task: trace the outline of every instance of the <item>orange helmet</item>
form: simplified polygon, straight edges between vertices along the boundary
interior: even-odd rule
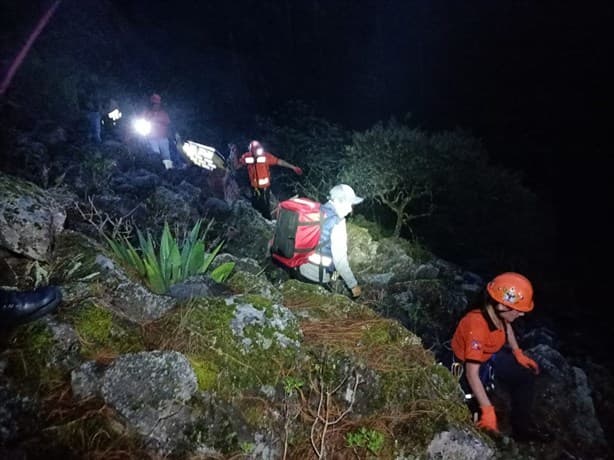
[[[150,98],[150,102],[153,104],[160,104],[161,102],[161,97],[159,94],[153,93]]]
[[[487,290],[493,299],[502,304],[510,308],[523,312],[529,312],[534,308],[533,295],[533,288],[530,281],[521,274],[513,272],[506,272],[495,277],[487,286]]]

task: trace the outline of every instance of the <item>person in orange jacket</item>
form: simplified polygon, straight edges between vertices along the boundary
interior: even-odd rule
[[[237,167],[247,166],[249,179],[250,184],[252,188],[252,205],[261,212],[265,218],[271,219],[270,200],[270,189],[271,183],[270,166],[281,166],[292,170],[298,175],[302,175],[302,169],[287,162],[264,150],[261,144],[256,140],[252,140],[248,147],[248,152],[246,152],[239,158]]]
[[[540,371],[538,364],[521,350],[516,339],[512,324],[517,319],[534,309],[533,288],[530,281],[519,273],[507,272],[499,275],[489,282],[484,293],[484,301],[481,308],[469,311],[460,321],[456,329],[451,342],[454,359],[452,366],[452,373],[460,377],[460,383],[466,394],[466,401],[474,416],[479,415],[476,426],[495,432],[499,431],[496,413],[487,392],[496,381],[502,383],[510,392],[512,406],[511,421],[514,437],[518,439],[532,436],[533,429],[530,423],[530,412],[534,390],[534,378]]]

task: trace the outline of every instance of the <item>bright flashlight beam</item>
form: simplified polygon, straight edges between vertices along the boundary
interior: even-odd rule
[[[140,135],[142,136],[146,136],[150,134],[151,130],[152,127],[150,122],[149,121],[142,118],[138,118],[140,119],[136,119],[133,123],[133,127],[136,132]]]

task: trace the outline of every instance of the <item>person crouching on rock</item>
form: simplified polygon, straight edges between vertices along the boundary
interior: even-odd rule
[[[502,383],[510,391],[512,411],[510,416],[514,437],[519,440],[533,436],[534,432],[530,422],[530,414],[534,390],[534,378],[540,371],[538,364],[520,349],[511,324],[518,318],[533,310],[533,288],[529,280],[521,274],[509,272],[498,275],[489,282],[484,293],[484,301],[481,308],[469,311],[460,321],[456,329],[451,342],[454,359],[452,366],[452,373],[457,376],[466,395],[465,399],[475,418],[479,414],[476,426],[499,433],[496,413],[487,392],[494,388],[494,381]]]

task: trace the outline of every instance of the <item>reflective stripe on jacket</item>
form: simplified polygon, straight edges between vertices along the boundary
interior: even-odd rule
[[[270,179],[270,172],[269,165],[276,165],[279,161],[277,157],[267,152],[262,155],[252,155],[249,151],[248,153],[243,154],[239,161],[243,164],[247,165],[250,184],[253,188],[262,189],[269,188],[271,184]]]

